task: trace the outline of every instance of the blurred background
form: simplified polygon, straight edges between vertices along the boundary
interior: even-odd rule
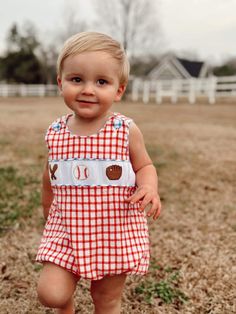
[[[123,298],[122,314],[236,314],[236,212],[235,208],[236,200],[236,105],[236,0],[34,0],[0,0],[0,314],[50,314],[55,312],[42,306],[37,300],[36,287],[42,265],[35,264],[35,257],[45,224],[41,206],[41,178],[47,155],[44,135],[50,123],[68,112],[58,92],[55,68],[57,56],[66,38],[80,31],[100,31],[111,35],[123,43],[131,63],[131,76],[126,94],[121,103],[113,105],[115,110],[133,118],[143,133],[147,149],[157,170],[159,178],[159,190],[163,207],[162,213],[158,221],[148,220],[151,246],[151,261],[148,276],[128,278]],[[80,280],[75,296],[76,313],[89,314],[93,312],[88,281]]]
[[[78,32],[88,30],[105,32],[122,42],[129,56],[132,67],[131,74],[138,76],[146,76],[167,54],[178,58],[207,63],[210,72],[218,76],[232,75],[236,74],[236,43],[235,39],[236,27],[235,13],[236,9],[236,0],[177,0],[130,0],[105,0],[101,1],[93,0],[57,0],[45,1],[23,0],[19,1],[13,0],[4,1],[0,0],[1,8],[0,31],[0,82],[13,83],[41,83],[46,84],[55,83],[55,64],[58,52],[66,38]]]

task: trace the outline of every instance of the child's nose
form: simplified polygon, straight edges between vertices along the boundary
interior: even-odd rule
[[[89,82],[88,82],[84,84],[82,91],[83,94],[87,94],[91,95],[92,94],[93,96],[94,92],[93,84]]]

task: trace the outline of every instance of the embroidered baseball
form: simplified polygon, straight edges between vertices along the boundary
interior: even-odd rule
[[[87,166],[82,164],[81,164],[74,166],[73,173],[74,175],[77,180],[84,180],[88,179],[89,175],[89,170]]]

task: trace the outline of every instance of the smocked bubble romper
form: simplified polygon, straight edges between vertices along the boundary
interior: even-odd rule
[[[99,133],[88,136],[80,136],[72,134],[67,127],[67,121],[70,115],[65,116],[59,119],[50,126],[46,135],[46,141],[49,151],[49,172],[54,198],[49,213],[36,259],[39,262],[52,262],[83,278],[94,280],[100,279],[107,275],[112,275],[124,273],[129,274],[143,274],[147,273],[149,262],[149,237],[145,212],[138,212],[139,204],[129,204],[124,200],[135,192],[135,177],[129,157],[129,127],[132,120],[118,113],[113,113]]]

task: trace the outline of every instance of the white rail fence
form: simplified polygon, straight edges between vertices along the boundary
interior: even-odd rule
[[[236,76],[220,77],[213,76],[208,78],[196,79],[195,78],[178,80],[162,80],[158,81],[143,80],[136,78],[132,80],[131,85],[131,99],[134,101],[138,101],[140,100],[146,103],[153,101],[157,103],[162,103],[165,97],[169,97],[172,103],[176,103],[180,97],[186,97],[191,104],[195,103],[198,97],[206,97],[211,104],[215,103],[218,97],[236,97]]]
[[[24,97],[25,96],[37,96],[41,97],[48,96],[55,96],[59,94],[59,93],[57,85],[49,84],[46,85],[42,84],[0,84],[0,97],[20,96]]]
[[[129,84],[130,97],[132,101],[143,101],[144,103],[155,102],[159,104],[163,102],[164,98],[169,97],[172,103],[176,103],[180,97],[186,97],[191,104],[196,102],[198,97],[206,97],[211,104],[215,103],[217,98],[222,97],[236,97],[236,76],[229,76],[227,77],[212,77],[200,79],[176,80],[159,80],[155,81],[145,80],[137,78],[132,79]],[[59,91],[57,85],[50,84],[46,85],[30,84],[0,84],[0,97],[21,96],[37,96],[41,97],[48,96],[54,96],[59,95]]]

